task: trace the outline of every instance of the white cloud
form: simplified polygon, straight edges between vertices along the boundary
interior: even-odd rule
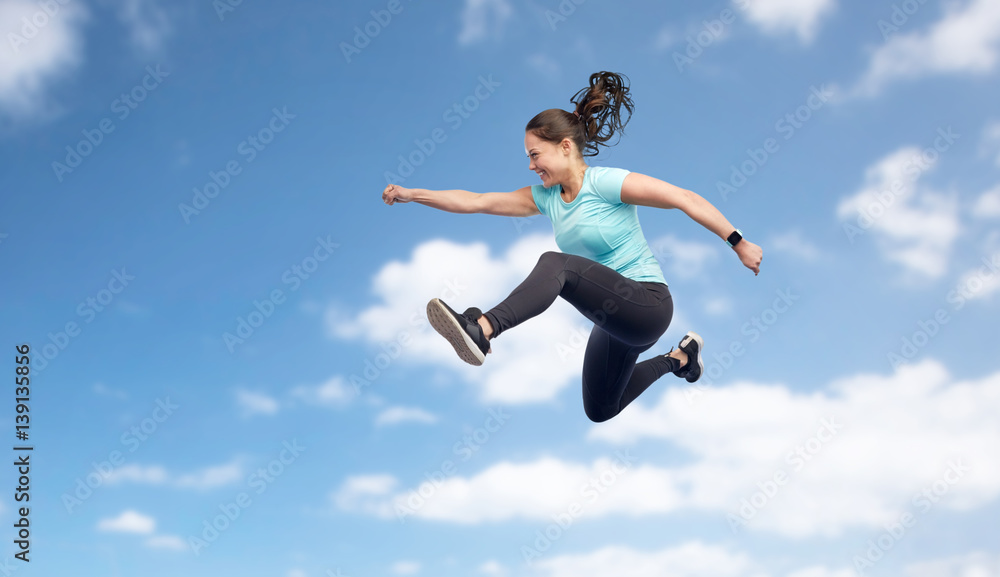
[[[125,465],[114,470],[107,478],[108,484],[115,484],[126,482],[153,485],[169,485],[179,488],[204,490],[235,483],[243,477],[243,470],[238,459],[226,464],[207,467],[201,470],[181,475],[172,475],[162,466],[156,465],[144,466],[136,464]]]
[[[116,518],[108,518],[100,520],[97,525],[98,530],[106,531],[148,534],[153,532],[155,528],[155,520],[151,517],[142,514],[132,510],[126,510]]]
[[[766,249],[772,249],[778,252],[784,253],[805,261],[815,261],[820,255],[820,251],[815,245],[804,238],[799,230],[793,230],[780,234],[771,236],[763,247],[766,255]]]
[[[836,7],[836,0],[749,0],[733,0],[734,5],[745,10],[748,19],[765,33],[771,35],[795,33],[802,43],[809,43],[814,39],[822,18],[833,12]]]
[[[95,383],[93,389],[98,395],[114,397],[120,399],[126,399],[128,395],[124,391],[110,388],[102,383]]]
[[[540,53],[531,54],[527,59],[527,63],[544,77],[551,78],[559,74],[561,68],[558,62],[544,54]]]
[[[652,49],[657,52],[662,52],[668,49],[681,39],[680,34],[677,33],[672,24],[661,28],[653,42]]]
[[[961,303],[974,300],[987,298],[1000,290],[1000,275],[996,270],[1000,264],[1000,251],[995,253],[983,256],[977,265],[965,272],[953,288],[954,294],[950,291],[949,298]]]
[[[795,571],[787,576],[790,577],[854,577],[858,574],[850,569],[833,570],[825,567],[813,567]]]
[[[488,560],[480,565],[478,568],[478,572],[488,575],[499,576],[507,574],[504,566],[495,560]]]
[[[953,73],[983,74],[992,71],[996,66],[1000,37],[1000,4],[993,0],[972,0],[964,3],[944,4],[945,15],[926,31],[900,32],[891,35],[886,43],[875,51],[871,58],[868,69],[855,90],[857,94],[868,96],[876,95],[890,82],[899,79],[911,79],[934,74]]]
[[[2,31],[4,44],[0,49],[0,111],[19,117],[32,117],[45,113],[51,104],[47,93],[51,86],[72,73],[82,63],[83,45],[82,28],[89,16],[82,2],[51,3],[51,15],[41,5],[29,0],[6,0],[0,4],[0,22],[7,24]]]
[[[241,465],[238,460],[226,464],[210,467],[201,470],[194,473],[183,475],[176,479],[175,485],[182,488],[191,488],[199,490],[205,490],[238,482],[243,476],[243,470]]]
[[[985,505],[1000,496],[1000,463],[994,457],[1000,438],[994,416],[1000,412],[1000,372],[972,381],[954,381],[939,362],[928,361],[902,366],[890,376],[862,374],[836,380],[824,391],[797,393],[782,385],[739,382],[727,387],[711,387],[694,399],[681,387],[667,389],[654,406],[635,401],[620,418],[594,426],[587,438],[629,445],[652,437],[690,455],[681,465],[657,466],[625,451],[608,451],[609,457],[585,465],[544,456],[528,462],[498,462],[471,476],[452,476],[399,491],[397,478],[387,475],[348,478],[333,496],[339,508],[388,519],[401,515],[465,525],[521,519],[549,523],[554,515],[570,513],[574,519],[588,520],[609,515],[663,515],[685,510],[701,511],[731,521],[766,482],[780,483],[742,529],[775,533],[789,537],[836,536],[851,528],[878,529],[908,511],[919,519],[926,511],[913,499],[936,484],[948,488],[933,507],[961,512]]]
[[[766,573],[759,570],[746,554],[732,552],[721,546],[703,544],[699,542],[688,542],[675,547],[659,551],[646,552],[623,546],[608,546],[589,553],[574,555],[563,555],[537,560],[533,563],[545,577],[578,577],[582,575],[627,575],[631,577],[765,577]]]
[[[984,127],[980,148],[988,154],[996,154],[995,164],[1000,166],[1000,121],[996,121]]]
[[[154,54],[162,50],[164,40],[171,32],[171,26],[169,18],[155,0],[118,0],[118,16],[121,22],[127,27],[131,43],[135,48],[148,55]]]
[[[737,383],[725,388],[710,388],[700,396],[692,397],[682,388],[668,389],[654,407],[634,402],[626,419],[617,419],[592,428],[589,438],[629,444],[646,437],[663,439],[693,454],[695,462],[669,471],[680,487],[690,487],[682,501],[692,507],[736,513],[743,498],[749,498],[757,489],[756,483],[770,480],[781,469],[792,479],[754,517],[748,526],[796,537],[817,534],[836,535],[849,526],[877,527],[899,516],[901,507],[907,508],[913,496],[942,478],[953,462],[971,466],[937,506],[960,511],[982,505],[1000,495],[1000,465],[991,454],[1000,441],[1000,431],[993,424],[1000,405],[1000,371],[976,381],[953,381],[939,362],[928,361],[902,366],[890,376],[863,374],[834,381],[826,391],[799,395],[780,385]],[[824,418],[842,427],[827,443],[817,443]],[[808,461],[794,450],[811,445],[818,450],[806,452]]]
[[[418,562],[412,561],[398,561],[392,565],[391,570],[392,573],[398,575],[413,575],[419,573],[422,565]]]
[[[500,302],[529,275],[543,252],[559,250],[550,233],[523,236],[501,255],[493,257],[485,243],[460,244],[445,240],[429,240],[415,247],[407,262],[393,261],[383,266],[373,279],[373,292],[380,301],[352,317],[333,307],[327,313],[329,333],[342,338],[363,338],[379,348],[366,359],[357,361],[354,373],[358,378],[377,379],[397,361],[431,364],[449,369],[476,388],[485,402],[524,403],[550,400],[571,383],[578,383],[587,339],[593,324],[564,299],[558,297],[546,311],[501,334],[491,342],[492,351],[482,366],[474,367],[460,360],[448,342],[430,327],[426,319],[426,305],[431,298],[438,297],[460,313],[472,305],[485,312]]]
[[[977,200],[973,210],[973,215],[977,217],[988,218],[1000,217],[1000,184],[983,193]]]
[[[954,198],[917,186],[920,177],[936,163],[927,161],[923,152],[915,146],[905,146],[883,157],[865,170],[865,181],[861,188],[851,196],[842,200],[837,209],[837,216],[846,221],[845,229],[852,243],[873,233],[885,258],[903,265],[906,270],[931,278],[938,278],[946,272],[952,246],[959,232],[958,205]]]
[[[354,389],[341,376],[334,376],[318,386],[310,386],[300,385],[291,390],[291,395],[309,404],[330,407],[342,407],[348,405],[357,394]]]
[[[425,519],[465,524],[503,521],[512,519],[549,520],[551,516],[573,510],[573,516],[590,518],[620,512],[636,515],[670,511],[682,505],[670,471],[647,466],[636,466],[632,456],[625,452],[622,457],[601,458],[588,465],[564,462],[551,456],[524,463],[500,462],[469,478],[454,476],[433,484],[429,480],[416,488],[393,493],[397,481],[391,477],[372,478],[366,486],[377,488],[361,492],[356,489],[357,478],[349,478],[336,494],[342,497],[338,502],[342,509],[365,512],[384,518],[416,516]],[[376,498],[358,507],[359,493]]]
[[[167,483],[169,476],[164,467],[155,465],[146,467],[135,464],[128,464],[115,469],[107,478],[108,484],[116,484],[122,482],[130,482],[155,485]]]
[[[706,314],[713,315],[723,315],[729,313],[733,308],[733,304],[732,300],[726,297],[716,297],[707,299],[704,302],[704,307]]]
[[[702,277],[704,269],[710,264],[718,260],[720,253],[718,246],[696,241],[688,241],[682,240],[672,235],[665,235],[648,242],[649,247],[653,255],[659,263],[668,283],[674,278],[689,279]]]
[[[422,409],[414,407],[390,407],[385,409],[376,417],[375,424],[377,426],[393,425],[408,422],[432,424],[438,420],[436,416]]]
[[[273,398],[265,394],[240,389],[236,392],[237,402],[242,409],[244,416],[251,416],[257,414],[275,414],[279,409],[279,403]]]
[[[506,0],[465,0],[465,4],[461,15],[462,27],[458,37],[459,44],[466,45],[486,40],[490,36],[499,37],[504,23],[512,15],[512,8]]]
[[[398,484],[397,479],[390,475],[381,474],[377,475],[363,475],[353,476],[346,479],[339,489],[331,494],[331,500],[335,506],[344,511],[364,513],[384,518],[390,518],[395,514],[390,504],[385,502],[384,497],[392,492]]]
[[[984,577],[1000,575],[1000,555],[994,553],[974,552],[969,554],[911,564],[905,568],[905,577]]]
[[[175,551],[183,551],[188,548],[187,544],[182,537],[171,535],[157,535],[146,540],[145,545],[151,548],[172,550]]]

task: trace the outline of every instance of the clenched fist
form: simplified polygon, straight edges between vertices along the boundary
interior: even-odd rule
[[[383,190],[382,199],[385,204],[391,205],[397,202],[404,203],[412,201],[412,189],[407,188],[394,184],[390,184]]]

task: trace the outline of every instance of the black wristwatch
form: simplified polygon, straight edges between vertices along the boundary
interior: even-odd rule
[[[728,246],[733,247],[740,242],[743,238],[741,230],[735,229],[729,236],[726,241]]]

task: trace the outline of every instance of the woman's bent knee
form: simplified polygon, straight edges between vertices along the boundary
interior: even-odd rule
[[[592,422],[599,423],[604,422],[614,417],[617,413],[606,408],[594,406],[589,403],[584,403],[585,412],[587,416]]]

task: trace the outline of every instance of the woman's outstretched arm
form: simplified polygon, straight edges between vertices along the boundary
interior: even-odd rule
[[[621,192],[621,199],[624,203],[668,209],[680,209],[691,218],[724,240],[736,229],[717,208],[704,198],[696,193],[673,185],[659,179],[631,171],[624,179]],[[733,248],[743,264],[758,274],[762,256],[762,248],[745,239],[736,244]]]
[[[466,214],[476,212],[476,201],[477,193],[464,190],[433,190],[403,187],[395,184],[386,185],[382,195],[383,200],[388,206],[396,203],[417,202],[441,210],[449,212]]]
[[[505,216],[525,217],[541,214],[533,201],[530,186],[523,187],[515,191],[507,193],[496,192],[478,193],[462,190],[444,190],[412,189],[390,184],[382,192],[382,201],[389,206],[395,203],[416,202],[438,209],[450,212],[463,214],[480,213]]]

